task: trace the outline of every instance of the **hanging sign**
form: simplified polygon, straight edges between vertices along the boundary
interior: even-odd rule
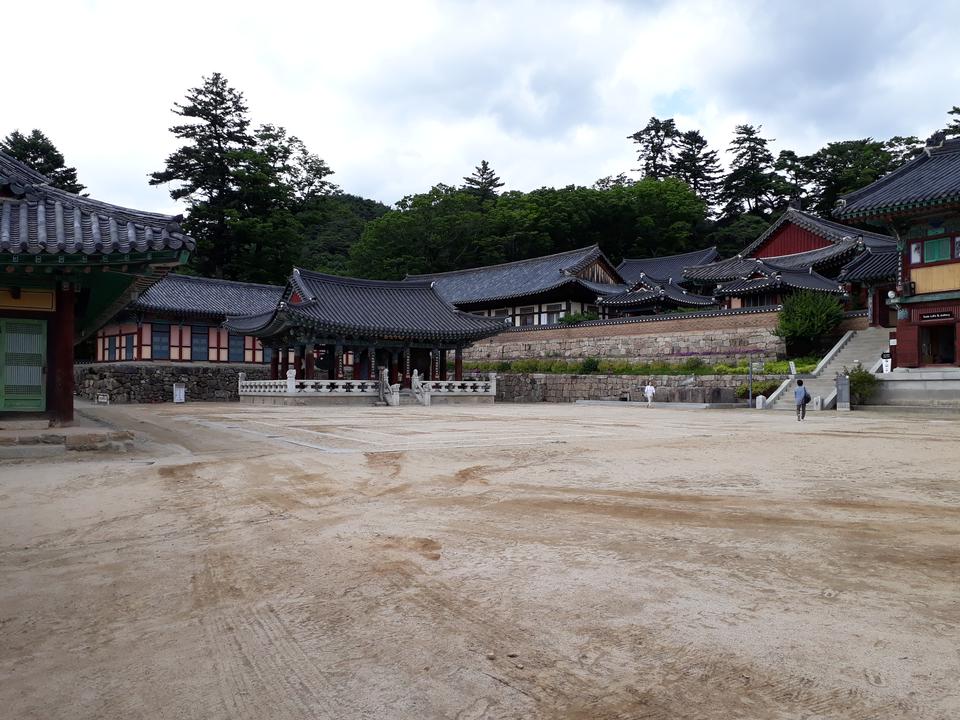
[[[923,321],[930,320],[951,319],[955,316],[952,311],[940,311],[942,312],[922,313],[920,315],[920,320]]]

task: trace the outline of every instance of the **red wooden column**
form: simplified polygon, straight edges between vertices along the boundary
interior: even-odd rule
[[[275,380],[279,379],[279,362],[280,348],[271,345],[270,374],[270,379]]]
[[[297,379],[303,379],[303,361],[304,347],[301,345],[297,345],[294,350],[294,367]]]
[[[289,348],[285,346],[281,346],[279,349],[281,356],[280,363],[281,379],[286,379],[286,375],[289,368]]]
[[[455,350],[455,356],[454,379],[458,381],[463,381],[463,348],[458,346]]]
[[[55,424],[64,425],[72,423],[74,416],[73,406],[74,384],[74,367],[75,293],[69,282],[58,283],[56,294],[56,310],[52,349],[53,357],[48,359],[48,364],[53,366],[53,379],[52,396],[50,400],[50,409]]]
[[[438,361],[439,365],[439,379],[443,381],[447,380],[447,349],[443,349],[439,351],[439,357]]]

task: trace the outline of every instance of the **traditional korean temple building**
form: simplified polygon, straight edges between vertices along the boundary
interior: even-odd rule
[[[683,271],[686,266],[710,263],[719,257],[715,247],[674,255],[640,259],[624,259],[616,269],[628,283],[627,291],[605,295],[598,301],[605,315],[612,317],[624,317],[653,314],[684,309],[703,309],[716,305],[717,301],[713,296],[694,293],[684,285]]]
[[[74,370],[74,345],[98,330],[138,294],[146,290],[169,270],[186,261],[195,243],[179,229],[178,218],[133,210],[68,193],[51,186],[49,179],[0,151],[0,263],[5,271],[0,284],[0,414],[32,412],[46,414],[54,423],[67,423],[73,420]]]
[[[284,287],[170,274],[145,291],[110,323],[98,331],[96,337],[96,362],[138,361],[210,362],[215,363],[270,363],[271,348],[264,348],[256,337],[231,332],[222,326],[228,315],[247,314],[255,315],[273,310],[280,301]]]
[[[960,138],[948,140],[940,133],[930,139],[921,155],[873,183],[840,199],[833,215],[845,221],[868,224],[883,228],[897,238],[896,285],[888,304],[897,311],[895,361],[898,366],[909,368],[942,365],[957,365],[960,358],[960,210]],[[889,263],[890,257],[883,257],[882,262]]]
[[[454,357],[455,379],[462,380],[462,351],[474,341],[502,332],[505,326],[503,320],[484,318],[455,309],[438,291],[432,282],[407,280],[398,282],[355,279],[295,269],[276,307],[258,314],[228,317],[225,328],[236,335],[257,337],[265,348],[271,348],[271,375],[273,379],[285,377],[291,363],[298,379],[376,379],[376,367],[388,368],[390,383],[410,387],[414,369],[421,377],[432,380],[447,380],[448,355],[452,350]]]
[[[790,208],[761,235],[736,256],[727,259],[685,268],[683,274],[685,285],[697,287],[701,293],[718,296],[727,308],[754,307],[780,304],[788,293],[803,289],[843,294],[848,288],[841,288],[838,278],[843,268],[864,251],[885,252],[896,246],[894,240],[888,236],[858,229],[820,218],[798,209]]]
[[[628,284],[596,244],[588,247],[547,256],[484,267],[440,273],[409,276],[404,281],[419,283],[431,282],[440,296],[461,310],[480,316],[507,319],[515,326],[547,325],[557,323],[562,317],[580,313],[601,313],[598,296],[629,290]]]

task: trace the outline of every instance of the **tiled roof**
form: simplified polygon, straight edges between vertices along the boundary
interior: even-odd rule
[[[897,273],[899,253],[895,250],[888,252],[873,251],[869,249],[848,263],[843,267],[838,279],[842,282],[862,282],[882,280],[896,281]]]
[[[596,294],[625,290],[624,284],[609,285],[582,280],[574,275],[601,257],[613,269],[597,245],[547,256],[484,267],[441,273],[409,276],[404,280],[418,282],[431,281],[441,296],[450,302],[458,305],[483,302],[500,301],[541,293],[567,285],[580,286]]]
[[[295,269],[286,296],[293,290],[302,298],[302,302],[284,302],[276,311],[252,316],[227,318],[227,326],[238,331],[267,336],[291,327],[306,327],[318,333],[359,337],[422,340],[468,341],[490,336],[506,330],[503,321],[483,318],[456,310],[438,294],[430,282],[379,281],[348,278]]]
[[[720,256],[714,246],[706,249],[680,254],[650,258],[636,259],[624,259],[617,268],[621,276],[629,283],[635,283],[643,277],[650,278],[655,281],[682,280],[684,267],[703,265],[714,261]]]
[[[616,294],[608,295],[601,300],[599,304],[610,307],[631,307],[666,302],[678,306],[686,306],[695,307],[708,306],[716,304],[714,298],[689,292],[675,283],[652,283],[640,282],[629,291]]]
[[[802,228],[832,243],[842,242],[846,238],[855,238],[862,237],[864,245],[868,247],[891,247],[895,246],[895,240],[889,236],[878,233],[862,230],[824,219],[810,213],[794,208],[789,208],[756,239],[738,254],[747,258],[784,225],[788,223]]]
[[[926,148],[922,154],[867,186],[841,197],[833,214],[837,218],[852,219],[898,213],[960,201],[960,138],[945,141],[939,146]]]
[[[83,197],[52,187],[46,178],[5,153],[0,152],[0,253],[19,254],[58,253],[86,255],[184,249],[193,250],[194,240],[183,233],[176,217],[133,210]]]
[[[837,242],[827,247],[796,254],[763,258],[742,257],[738,256],[706,265],[686,268],[684,274],[684,280],[724,281],[749,276],[759,267],[764,265],[802,271],[835,263],[849,255],[854,255],[862,246],[857,239],[845,239]]]
[[[734,296],[745,295],[770,289],[785,288],[813,290],[841,294],[843,291],[837,282],[811,271],[806,272],[783,269],[763,268],[761,277],[757,278],[735,280],[717,286],[715,293],[719,296]]]
[[[274,310],[283,295],[284,287],[179,275],[168,275],[151,287],[129,306],[129,310],[136,312],[148,312],[217,319],[222,322],[227,315],[234,314],[254,315]]]

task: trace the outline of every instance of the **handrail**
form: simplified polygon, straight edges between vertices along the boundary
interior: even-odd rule
[[[812,377],[818,377],[826,365],[833,360],[852,338],[857,331],[853,330],[848,330],[828,353],[822,359],[811,373]]]

